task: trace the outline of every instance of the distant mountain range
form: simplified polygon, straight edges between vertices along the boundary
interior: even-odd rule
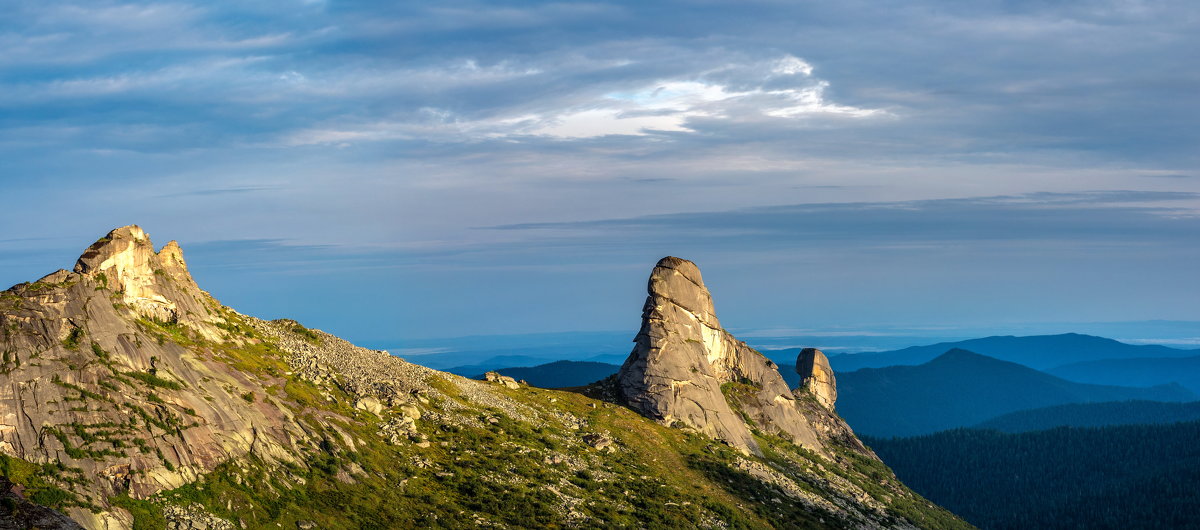
[[[865,442],[914,490],[983,529],[1065,529],[1096,528],[1129,529],[1197,528],[1200,496],[1200,422],[1159,425],[1142,425],[1095,428],[1060,428],[1012,435],[990,430],[959,429],[913,438],[883,439],[863,437]]]
[[[1049,369],[1047,372],[1069,380],[1097,384],[1112,384],[1144,386],[1175,382],[1200,394],[1200,355],[1190,357],[1170,357],[1123,359],[1108,359],[1075,363]]]
[[[584,377],[595,370],[588,365],[595,364],[604,364],[612,367],[610,374],[615,373],[627,356],[602,355],[580,360],[570,359],[548,360],[544,358],[518,355],[492,357],[478,363],[455,366],[444,370],[448,372],[472,378],[476,378],[485,372],[492,371],[504,372],[506,370],[517,369],[526,370],[526,375],[542,367],[550,365],[557,365],[549,369],[569,379]],[[571,367],[577,367],[583,372],[579,374],[571,374]],[[540,378],[535,374],[534,379]],[[572,364],[558,364],[564,362]]]
[[[375,347],[389,350],[394,354],[425,366],[454,373],[455,367],[488,365],[487,370],[503,367],[520,366],[530,366],[560,360],[576,360],[621,363],[632,348],[630,331],[610,331],[606,332],[575,332],[476,336],[406,341],[400,343],[382,342]],[[505,364],[515,359],[524,359],[515,364]]]
[[[974,427],[982,429],[991,429],[1012,433],[1042,430],[1063,426],[1080,427],[1099,427],[1117,425],[1150,424],[1161,424],[1194,421],[1200,421],[1200,402],[1190,402],[1180,403],[1132,400],[1133,401],[1091,403],[1075,403],[1017,411],[988,420]]]
[[[583,386],[598,381],[616,373],[620,369],[620,365],[585,361],[559,361],[531,367],[513,367],[494,370],[502,375],[510,376],[518,380],[523,380],[532,386],[544,388],[559,388]],[[474,378],[483,379],[483,372],[478,372]]]
[[[1107,359],[1143,359],[1200,356],[1200,350],[1186,350],[1157,345],[1133,345],[1106,338],[1072,333],[1067,334],[1031,336],[998,336],[921,346],[916,346],[891,351],[834,355],[829,359],[836,372],[849,372],[860,369],[899,365],[916,365],[929,361],[951,349],[963,349],[998,359],[1017,363],[1040,370],[1044,370],[1068,364]],[[778,350],[782,356],[787,350]]]
[[[839,395],[837,411],[858,432],[872,436],[909,436],[974,425],[1006,413],[1068,403],[1134,400],[1169,401],[1190,401],[1198,398],[1195,394],[1176,384],[1145,388],[1094,385],[1071,382],[1012,362],[1003,361],[961,349],[954,349],[922,365],[864,369],[836,375]]]
[[[475,376],[488,371],[492,371],[505,368],[540,365],[548,362],[545,358],[522,355],[504,355],[502,356],[494,356],[478,363],[462,365],[446,368],[445,371],[458,375],[475,378]]]

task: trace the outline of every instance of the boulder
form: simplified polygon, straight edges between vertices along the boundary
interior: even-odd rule
[[[356,409],[378,415],[383,411],[383,404],[379,399],[373,396],[367,396],[358,400],[355,405]]]

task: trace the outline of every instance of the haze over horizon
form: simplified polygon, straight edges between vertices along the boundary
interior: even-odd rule
[[[1200,220],[1199,77],[1194,64],[1200,8],[1189,2],[1091,1],[1059,6],[1038,2],[844,2],[840,4],[632,2],[553,3],[467,2],[423,6],[317,1],[12,3],[0,27],[0,153],[4,162],[0,282],[5,287],[69,266],[87,245],[114,227],[138,223],[160,244],[179,239],[197,281],[224,303],[259,317],[288,317],[356,341],[570,331],[637,329],[647,273],[660,257],[674,254],[699,263],[725,326],[734,329],[853,330],[921,326],[1005,330],[1036,322],[1200,321]]]

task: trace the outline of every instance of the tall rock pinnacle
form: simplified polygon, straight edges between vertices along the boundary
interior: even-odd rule
[[[692,262],[676,257],[666,257],[659,261],[650,276],[641,330],[635,339],[636,345],[617,375],[618,390],[625,402],[644,415],[666,425],[679,424],[693,428],[749,452],[760,453],[759,448],[752,435],[747,420],[763,431],[778,434],[812,450],[822,451],[818,434],[797,406],[795,398],[774,363],[724,330],[716,317],[711,295],[704,284],[698,267]]]
[[[801,378],[800,386],[796,392],[807,391],[823,406],[832,410],[837,399],[836,380],[833,371],[826,357],[821,350],[814,348],[803,348],[798,356],[796,363],[796,370]]]

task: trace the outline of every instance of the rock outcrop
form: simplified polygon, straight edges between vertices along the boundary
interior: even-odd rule
[[[814,348],[804,348],[798,355],[796,363],[796,371],[801,376],[800,385],[796,390],[797,395],[806,392],[812,396],[823,406],[831,410],[833,409],[837,398],[836,379],[828,360],[821,350]]]
[[[294,422],[291,410],[260,398],[273,373],[229,369],[247,354],[262,350],[261,341],[235,332],[242,318],[199,289],[189,274],[180,249],[174,242],[156,253],[148,236],[136,225],[114,230],[90,246],[77,261],[73,271],[60,270],[32,284],[22,284],[2,293],[0,312],[0,452],[33,463],[59,462],[78,470],[76,485],[82,504],[104,507],[111,496],[124,495],[140,498],[189,483],[221,463],[251,453],[266,461],[294,462],[299,444],[313,437]],[[122,526],[129,521],[103,519],[115,516],[75,507],[68,514],[88,526]]]
[[[766,432],[775,433],[813,451],[823,452],[823,445],[817,432],[797,406],[795,396],[778,371],[777,365],[723,329],[715,315],[711,294],[704,284],[698,267],[692,262],[676,257],[666,257],[659,261],[650,276],[641,330],[635,339],[636,346],[617,374],[618,393],[630,407],[661,423],[691,427],[748,452],[761,453],[751,433],[749,422]]]

